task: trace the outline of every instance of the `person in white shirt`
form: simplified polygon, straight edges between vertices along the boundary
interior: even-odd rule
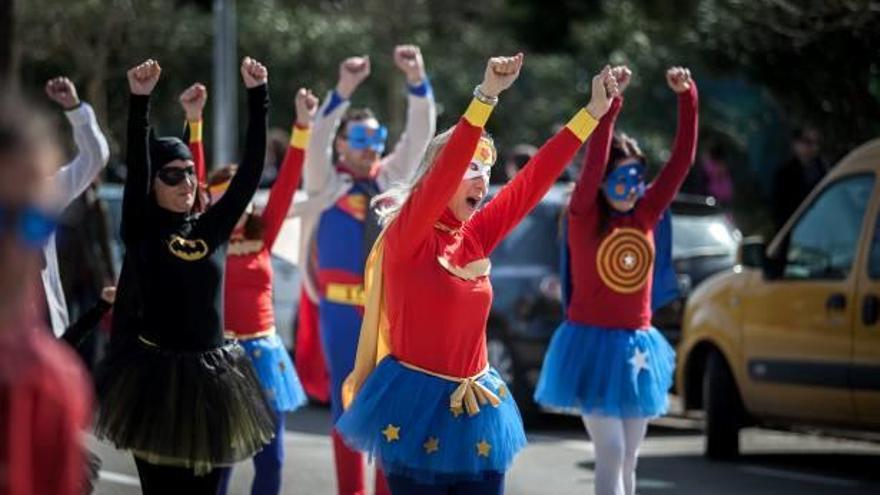
[[[67,78],[58,77],[48,81],[45,88],[48,97],[62,107],[72,127],[77,154],[73,159],[58,170],[51,178],[54,189],[57,193],[56,203],[59,213],[87,188],[107,163],[109,158],[109,149],[106,139],[99,126],[93,108],[86,103],[79,101],[75,85]],[[41,271],[42,287],[46,298],[48,314],[47,318],[55,335],[59,338],[69,325],[69,318],[58,267],[55,238],[54,233],[43,249],[44,264]]]
[[[411,45],[396,46],[393,56],[395,64],[406,78],[408,109],[405,129],[392,151],[385,155],[387,130],[369,109],[349,109],[352,93],[370,76],[370,57],[350,57],[340,64],[338,84],[326,97],[314,120],[303,171],[303,178],[308,200],[294,204],[290,215],[302,218],[299,255],[306,296],[319,305],[321,342],[330,377],[330,396],[333,420],[342,414],[341,383],[352,370],[362,315],[364,262],[379,231],[378,220],[369,205],[372,197],[393,186],[407,181],[414,172],[435,132],[436,111],[433,95],[419,47]],[[338,435],[333,434],[339,495],[364,493],[363,455],[345,447]],[[387,493],[383,476],[377,476],[377,494]]]

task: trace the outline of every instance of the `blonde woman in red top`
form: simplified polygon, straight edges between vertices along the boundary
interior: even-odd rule
[[[434,138],[411,188],[394,190],[376,199],[386,227],[367,264],[368,300],[355,368],[345,390],[356,395],[336,426],[348,444],[378,457],[394,494],[497,494],[503,491],[504,473],[526,441],[516,404],[498,374],[488,366],[485,333],[492,296],[488,258],[494,248],[543,197],[610,105],[617,86],[608,68],[592,79],[593,98],[559,133],[548,141],[520,173],[486,207],[478,208],[487,193],[489,173],[496,156],[494,143],[482,130],[499,96],[518,76],[524,56],[490,58],[481,84],[475,89],[474,98],[458,125]]]

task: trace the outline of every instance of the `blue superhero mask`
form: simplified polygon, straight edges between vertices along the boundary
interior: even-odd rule
[[[370,149],[380,154],[384,152],[388,132],[386,126],[381,126],[377,128],[371,128],[364,124],[360,123],[352,123],[349,127],[347,141],[350,148],[357,150]]]
[[[43,247],[49,239],[57,227],[57,218],[53,215],[34,206],[30,206],[14,209],[0,205],[0,236],[12,232],[23,245],[32,249],[38,249]]]
[[[604,183],[604,189],[609,198],[616,201],[623,201],[627,199],[634,191],[639,199],[644,195],[646,186],[644,181],[645,165],[640,162],[633,162],[618,167],[611,172]]]

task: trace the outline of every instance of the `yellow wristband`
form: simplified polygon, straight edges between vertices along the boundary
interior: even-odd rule
[[[189,130],[189,139],[190,143],[197,143],[202,141],[203,134],[202,125],[203,122],[200,120],[198,121],[192,121],[188,122]]]
[[[598,124],[598,121],[589,114],[584,107],[567,123],[566,127],[577,136],[580,141],[585,141],[593,131]]]
[[[478,100],[475,97],[471,102],[464,114],[464,118],[472,125],[476,127],[484,127],[494,107]]]
[[[301,128],[297,126],[294,126],[292,132],[289,144],[293,147],[306,150],[310,136],[310,128]]]

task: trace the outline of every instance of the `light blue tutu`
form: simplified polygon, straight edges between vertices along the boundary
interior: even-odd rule
[[[534,400],[543,406],[581,415],[594,415],[627,418],[653,418],[665,414],[668,407],[668,392],[672,384],[676,353],[658,330],[652,327],[647,330],[608,329],[564,321],[555,332],[545,357]]]
[[[404,367],[394,357],[386,357],[374,370],[364,384],[351,405],[335,426],[350,447],[363,451],[378,459],[385,472],[408,477],[427,484],[479,480],[488,472],[503,472],[508,469],[514,457],[526,444],[522,421],[516,403],[502,380],[493,369],[477,381],[496,394],[501,401],[497,408],[489,404],[481,405],[478,413],[472,416],[465,412],[454,413],[450,408],[450,396],[459,384]]]
[[[252,363],[269,402],[275,411],[282,412],[292,411],[307,403],[307,396],[301,384],[290,357],[279,336],[274,333],[268,336],[240,341]]]

